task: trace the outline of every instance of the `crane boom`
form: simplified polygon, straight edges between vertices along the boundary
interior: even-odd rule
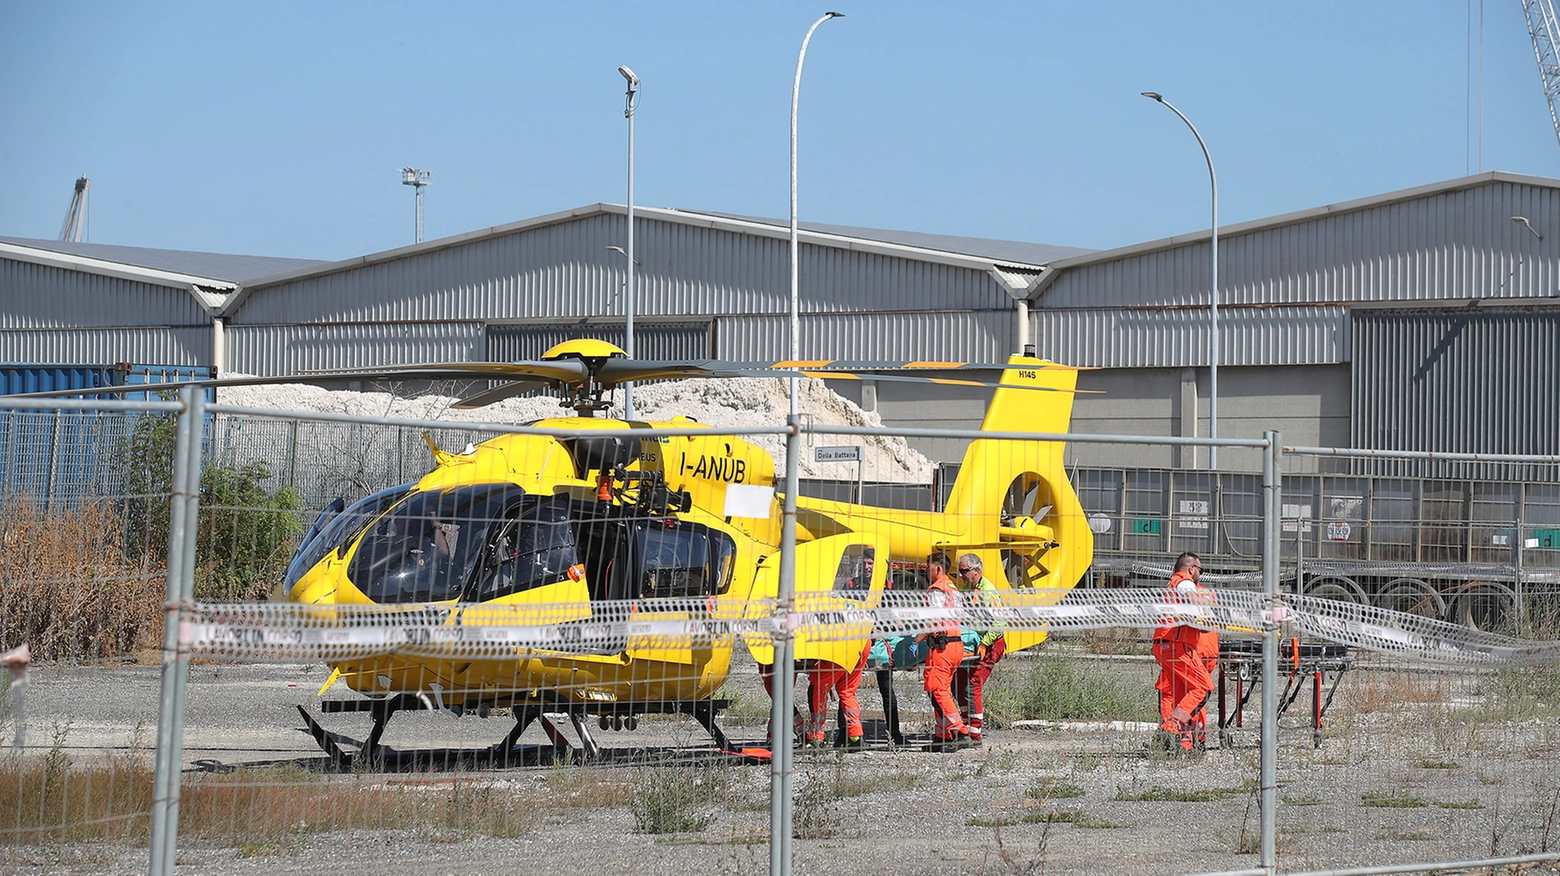
[[[1553,0],[1521,0],[1524,10],[1552,121],[1558,141],[1560,141],[1560,113],[1556,107],[1560,101],[1560,56],[1557,52],[1556,39],[1560,37],[1560,25],[1557,21]]]
[[[86,213],[88,192],[90,180],[84,175],[76,180],[73,197],[59,237],[61,241],[81,242]]]

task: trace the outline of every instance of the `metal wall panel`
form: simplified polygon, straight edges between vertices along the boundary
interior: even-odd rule
[[[1470,187],[1220,237],[1220,308],[1246,305],[1423,300],[1476,297],[1544,297],[1560,289],[1560,189],[1493,179]],[[1209,242],[1204,238],[1175,247],[1066,268],[1043,294],[1040,307],[1063,308],[1207,305]],[[1513,215],[1527,217],[1542,239],[1514,220]]]
[[[210,325],[211,318],[186,290],[14,260],[0,258],[0,290],[5,290],[4,308],[0,308],[0,329],[76,328],[98,326],[170,326]],[[16,359],[7,352],[0,351],[0,359]]]
[[[208,327],[135,327],[96,329],[0,331],[0,361],[39,363],[79,363],[152,362],[173,365],[209,365],[212,361],[212,328]]]
[[[1031,311],[1031,337],[1041,357],[1080,366],[1110,368],[1167,367],[1206,367],[1208,363],[1209,313],[1207,307],[1168,309],[1161,308],[1039,309]],[[1344,306],[1277,307],[1259,308],[1219,308],[1220,366],[1327,364],[1347,362],[1350,354],[1349,309]]]
[[[1352,382],[1352,445],[1357,447],[1456,452],[1531,454],[1560,454],[1560,307],[1490,307],[1449,311],[1359,311],[1355,313]],[[1500,477],[1554,479],[1553,466],[1547,476],[1490,464],[1404,463],[1402,473],[1436,477]]]
[[[624,244],[624,216],[602,214],[413,254],[387,261],[255,288],[234,315],[234,324],[319,321],[380,322],[439,320],[511,320],[614,317],[624,314],[625,258],[606,247]],[[640,218],[636,220],[636,315],[672,318],[717,313],[789,313],[788,241],[688,224]],[[803,312],[1011,308],[1012,300],[990,272],[804,243],[800,255],[799,299]]]
[[[231,327],[226,334],[230,371],[263,376],[288,374],[300,370],[336,369],[422,362],[483,361],[485,353],[484,328],[479,322],[433,322],[425,323],[278,325],[261,326],[245,325]]]
[[[561,324],[491,325],[487,327],[487,361],[508,362],[539,359],[550,348],[565,341],[582,338],[602,340],[626,349],[626,329],[621,323],[576,323]],[[713,357],[712,322],[647,323],[636,322],[634,356],[638,359],[707,359]]]
[[[940,312],[900,313],[847,313],[802,316],[799,320],[799,354],[803,359],[822,358],[877,360],[915,360],[1005,362],[1012,351],[1016,317],[1012,311]],[[763,316],[727,316],[716,321],[717,357],[724,359],[781,359],[789,357],[789,315]]]

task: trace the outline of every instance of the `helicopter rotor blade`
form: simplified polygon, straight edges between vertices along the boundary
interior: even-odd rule
[[[433,363],[298,372],[293,378],[304,377],[314,380],[337,378],[372,379],[490,380],[523,380],[529,378],[536,380],[557,383],[581,383],[590,379],[591,373],[587,363],[577,359],[560,359],[544,361]]]
[[[551,386],[548,381],[532,380],[510,382],[460,399],[450,406],[456,409],[475,409],[499,402],[522,393]]]
[[[996,381],[899,373],[879,373],[883,371],[999,371],[1011,366],[982,363],[968,363],[843,360],[792,361],[786,362],[702,360],[642,360],[614,359],[602,364],[595,377],[609,388],[623,382],[675,379],[726,378],[779,378],[804,377],[826,380],[872,380],[992,388],[1001,387],[1042,391],[1091,393],[1091,390],[1064,390],[1051,387],[1005,384]],[[1071,366],[1043,365],[1038,370],[1081,370]]]
[[[1045,362],[1032,366],[1028,365],[1018,366],[1008,363],[956,362],[921,360],[896,361],[850,360],[785,360],[769,363],[731,363],[747,367],[767,367],[813,371],[861,371],[884,370],[975,371],[1006,370],[1010,368],[1021,367],[1031,370],[1069,371],[1096,370],[1092,368]]]

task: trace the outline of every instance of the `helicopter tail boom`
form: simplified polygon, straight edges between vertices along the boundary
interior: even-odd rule
[[[945,515],[969,520],[968,542],[1000,551],[1004,575],[1011,587],[1065,588],[1077,583],[1092,561],[1093,535],[1064,467],[1064,441],[983,439],[970,443],[945,508]],[[1069,430],[1077,370],[1048,368],[1049,363],[1035,358],[1012,356],[988,408],[981,430],[1001,432],[1065,433]],[[1063,390],[1055,392],[1031,392],[1006,385]]]

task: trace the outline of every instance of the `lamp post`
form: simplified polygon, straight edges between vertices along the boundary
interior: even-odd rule
[[[639,78],[628,66],[620,66],[617,71],[626,79],[625,116],[627,120],[628,136],[627,193],[627,250],[626,319],[626,353],[631,360],[635,356],[634,327],[635,303],[634,214],[634,111],[636,106]],[[633,392],[633,382],[625,382],[624,387],[625,420],[634,419]]]
[[[792,361],[799,359],[798,226],[797,193],[797,116],[802,70],[807,48],[814,31],[824,22],[836,17],[843,17],[843,13],[831,11],[826,13],[811,25],[805,36],[799,53],[794,82],[791,110],[790,198],[790,345],[789,356]],[[795,417],[799,412],[797,379],[792,377],[790,381],[790,414]]]
[[[1214,439],[1218,438],[1217,425],[1217,371],[1219,358],[1218,303],[1218,200],[1216,176],[1209,151],[1202,137],[1190,120],[1178,109],[1156,92],[1142,92],[1141,94],[1165,106],[1177,115],[1192,132],[1203,152],[1210,177],[1212,211],[1210,241],[1210,334],[1209,438]],[[1209,447],[1209,469],[1217,470],[1217,445]]]

